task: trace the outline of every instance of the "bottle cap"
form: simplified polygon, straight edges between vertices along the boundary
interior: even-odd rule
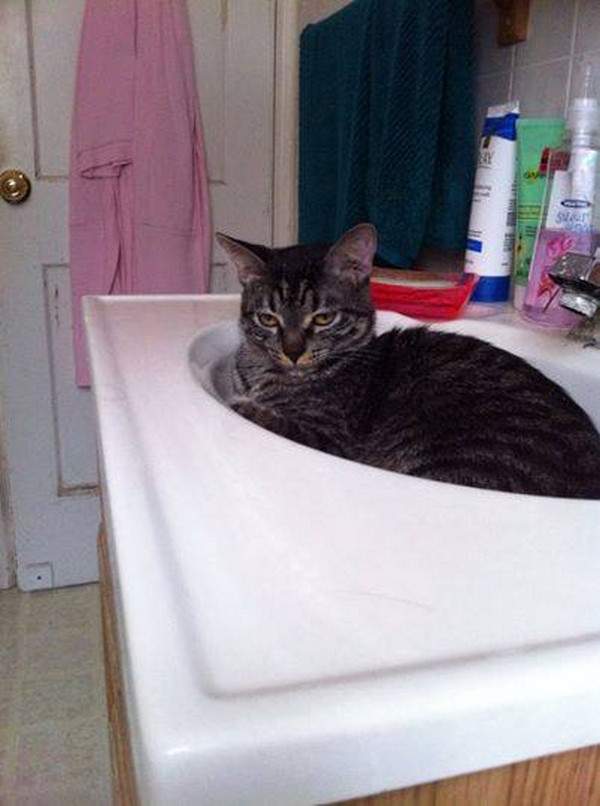
[[[594,80],[594,66],[589,62],[584,65],[579,91],[570,104],[567,119],[567,128],[572,132],[582,134],[591,134],[600,131],[600,107],[596,94]]]

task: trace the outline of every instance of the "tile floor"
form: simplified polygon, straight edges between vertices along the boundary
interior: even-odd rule
[[[0,806],[110,806],[110,771],[101,634],[99,588],[96,584],[50,591],[23,593],[16,590],[0,591]]]

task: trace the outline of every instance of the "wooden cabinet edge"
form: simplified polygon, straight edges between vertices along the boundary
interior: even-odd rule
[[[122,684],[116,615],[114,604],[113,588],[106,534],[101,525],[98,537],[98,550],[101,605],[107,708],[111,762],[111,771],[113,794],[113,803],[117,806],[138,806],[139,802],[137,796],[127,716]]]

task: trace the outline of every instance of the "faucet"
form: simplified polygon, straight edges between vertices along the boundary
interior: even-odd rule
[[[593,256],[569,252],[564,255],[557,261],[549,272],[549,276],[561,289],[560,293],[559,304],[564,307],[585,317],[581,325],[577,325],[569,334],[570,337],[584,342],[584,346],[600,347],[600,340],[596,336],[600,328],[600,247]]]

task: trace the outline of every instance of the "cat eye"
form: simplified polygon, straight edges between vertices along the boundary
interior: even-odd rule
[[[278,318],[274,315],[270,313],[262,312],[257,315],[258,320],[261,325],[268,328],[273,328],[277,326],[278,322]]]
[[[322,312],[314,315],[313,319],[313,323],[319,327],[323,327],[332,324],[336,317],[336,314],[333,312]]]

